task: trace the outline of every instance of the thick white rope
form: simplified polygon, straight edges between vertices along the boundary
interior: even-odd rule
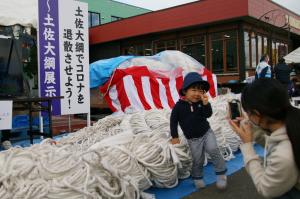
[[[141,192],[151,186],[172,188],[177,185],[179,179],[187,178],[190,174],[192,161],[189,149],[180,127],[179,132],[181,143],[176,145],[171,145],[169,125],[170,110],[152,110],[138,113],[104,117],[92,126],[82,129],[59,140],[56,145],[51,144],[52,140],[48,139],[39,144],[26,148],[14,148],[0,153],[0,198],[49,198],[53,199],[64,198],[140,198],[140,194],[145,197],[150,196]],[[214,112],[213,117],[209,120],[216,135],[218,144],[223,156],[227,160],[233,157],[232,152],[237,150],[240,141],[230,128],[226,119],[226,106],[228,98],[233,96],[221,96],[211,100]]]
[[[19,148],[14,148],[8,151],[1,153],[1,179],[0,198],[54,198],[52,199],[64,198],[139,198],[139,192],[134,182],[130,182],[126,174],[118,172],[112,172],[111,167],[102,163],[102,157],[97,152],[91,151],[79,155],[70,153],[69,150],[65,150],[49,144],[35,145],[31,147],[23,149]]]

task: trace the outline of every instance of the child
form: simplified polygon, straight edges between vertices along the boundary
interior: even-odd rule
[[[198,73],[194,72],[189,72],[184,79],[182,90],[180,90],[180,94],[186,98],[178,100],[171,113],[170,126],[172,139],[170,143],[175,144],[180,143],[178,136],[178,122],[187,140],[192,154],[192,172],[191,174],[197,189],[204,188],[205,184],[203,180],[203,166],[205,158],[205,151],[210,155],[217,177],[217,182],[216,184],[217,188],[222,190],[226,188],[227,184],[227,178],[225,174],[227,170],[226,167],[225,162],[219,151],[214,133],[213,133],[207,120],[212,114],[212,109],[210,104],[208,101],[208,97],[206,93],[209,89],[209,85],[207,81],[204,81]]]

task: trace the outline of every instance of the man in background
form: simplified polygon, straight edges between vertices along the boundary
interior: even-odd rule
[[[291,70],[287,64],[286,65],[285,60],[282,56],[280,59],[279,57],[278,64],[275,66],[274,70],[275,74],[275,78],[280,82],[287,88],[290,83],[290,76]]]
[[[264,78],[272,78],[272,70],[270,65],[268,64],[269,60],[269,56],[266,54],[262,56],[260,60],[260,63],[257,65],[255,75],[255,79]]]

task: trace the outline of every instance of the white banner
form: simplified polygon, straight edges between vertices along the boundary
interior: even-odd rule
[[[89,54],[88,31],[88,4],[82,2],[66,0],[59,1],[59,26],[60,72],[60,86],[61,90],[60,94],[65,97],[61,101],[61,114],[63,115],[67,114],[88,113],[90,110],[90,100],[89,77]]]
[[[0,101],[0,130],[11,129],[12,129],[12,106],[13,102],[11,101]]]

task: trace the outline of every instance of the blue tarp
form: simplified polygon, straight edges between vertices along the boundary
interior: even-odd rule
[[[173,188],[169,189],[163,188],[153,188],[153,187],[145,191],[147,192],[155,195],[156,199],[179,199],[183,197],[185,197],[196,191],[197,191],[194,185],[193,181],[191,177],[187,178],[189,179],[180,180],[177,186]],[[234,154],[235,158],[227,162],[226,163],[228,171],[227,170],[227,175],[231,175],[244,167],[243,158],[243,157],[240,151],[239,151]],[[207,185],[209,185],[216,182],[216,177],[212,164],[208,164],[204,169],[204,180]],[[254,147],[258,155],[262,157],[264,153],[264,148],[259,145],[255,145]]]
[[[90,88],[94,88],[104,84],[111,76],[113,72],[119,65],[121,63],[135,56],[120,56],[118,57],[111,58],[109,59],[105,59],[94,62],[91,64],[90,65]]]

